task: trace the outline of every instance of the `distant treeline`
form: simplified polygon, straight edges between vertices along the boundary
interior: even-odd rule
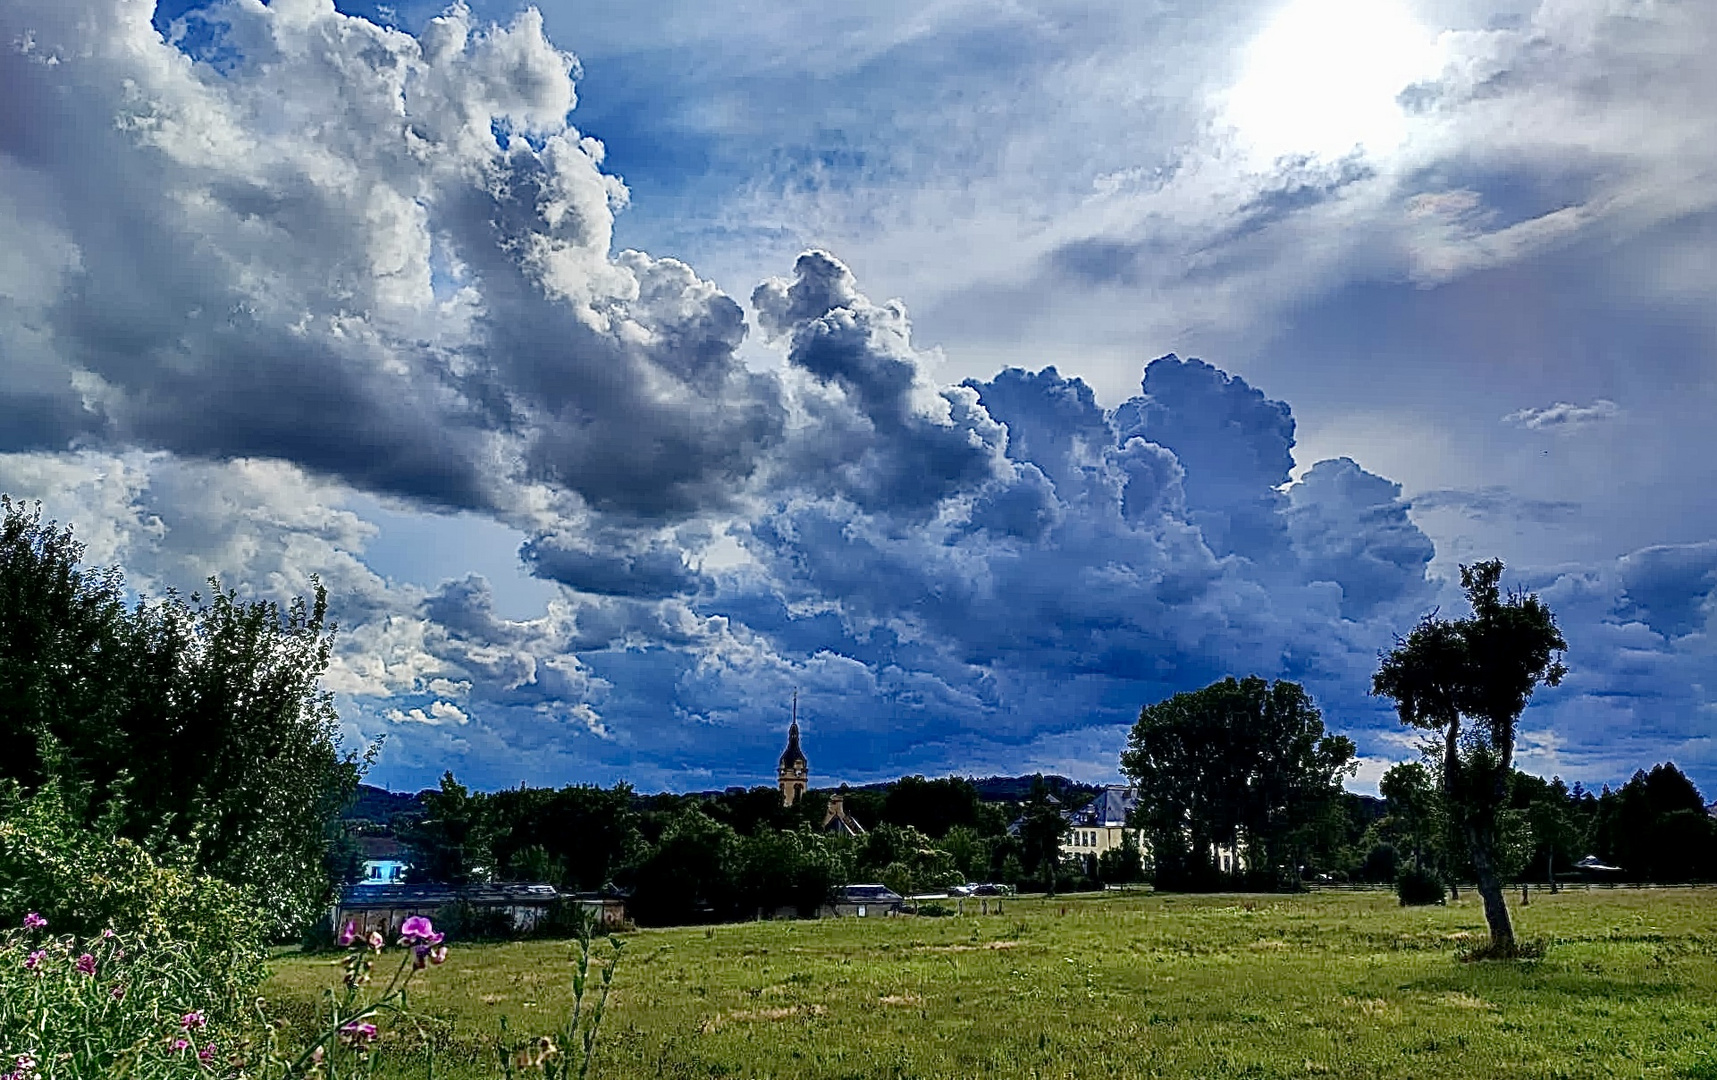
[[[892,783],[839,791],[848,813],[866,827],[865,836],[847,837],[823,830],[831,789],[813,790],[789,809],[773,786],[692,794],[640,795],[627,785],[470,791],[448,774],[439,788],[404,796],[366,787],[347,814],[352,833],[396,835],[407,846],[416,879],[458,883],[476,880],[547,881],[574,892],[618,889],[631,893],[634,916],[646,924],[720,920],[816,907],[834,886],[851,881],[880,881],[905,894],[967,881],[994,881],[1026,890],[1073,890],[1140,878],[1129,868],[1061,856],[1064,813],[1087,802],[1098,789],[1052,777],[1010,782],[1019,799],[986,799],[978,780],[908,776]],[[1678,882],[1717,879],[1717,828],[1695,786],[1674,764],[1666,762],[1599,793],[1517,773],[1508,825],[1511,877],[1542,882],[1577,875],[1576,862],[1591,855],[1620,870],[1599,875],[1603,881]],[[1469,871],[1440,829],[1433,786],[1419,765],[1405,765],[1390,774],[1384,799],[1344,792],[1306,846],[1306,880],[1393,882],[1409,864],[1427,865],[1452,882],[1466,880]],[[1244,875],[1218,884],[1245,888]]]
[[[1024,794],[1019,800],[986,801],[973,779],[908,776],[889,785],[839,791],[849,815],[865,828],[857,837],[824,827],[832,790],[811,790],[794,807],[785,807],[776,787],[759,787],[693,795],[639,795],[627,785],[470,791],[448,773],[439,787],[414,797],[421,809],[405,809],[397,797],[356,803],[396,811],[390,821],[349,820],[353,835],[390,833],[405,844],[415,880],[461,883],[479,880],[548,882],[572,891],[623,890],[631,894],[630,910],[639,922],[664,924],[752,917],[760,912],[813,911],[836,885],[857,881],[882,882],[904,895],[970,881],[990,881],[1018,886],[1074,888],[1095,883],[1059,857],[1065,808],[1089,799],[1096,789],[1055,778],[1033,777],[1007,788]],[[348,854],[349,873],[355,871],[356,847]]]

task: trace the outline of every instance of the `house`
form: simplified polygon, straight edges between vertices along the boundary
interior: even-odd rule
[[[821,827],[823,832],[854,837],[864,836],[866,830],[845,808],[843,793],[837,792],[829,796],[827,810]]]
[[[1149,865],[1149,841],[1140,829],[1128,826],[1128,818],[1138,802],[1137,789],[1122,785],[1107,785],[1087,806],[1065,813],[1069,828],[1062,841],[1061,854],[1082,860],[1099,858],[1103,853],[1122,846],[1124,834],[1131,833],[1139,847],[1141,867]],[[1212,865],[1224,875],[1245,871],[1245,858],[1233,847],[1214,844],[1211,853]]]
[[[547,917],[560,895],[552,885],[524,883],[499,883],[458,886],[443,884],[375,884],[342,887],[330,914],[334,933],[338,935],[349,921],[362,936],[376,930],[391,941],[405,920],[413,916],[434,917],[444,909],[462,905],[477,909],[502,912],[515,932],[528,933]]]
[[[1063,857],[1095,858],[1110,850],[1122,846],[1124,834],[1131,833],[1139,846],[1141,866],[1145,864],[1146,843],[1139,830],[1128,826],[1128,817],[1138,801],[1136,790],[1128,786],[1108,785],[1089,804],[1066,814],[1070,830],[1063,837],[1061,849]]]
[[[898,915],[902,913],[905,898],[882,884],[858,884],[843,886],[835,890],[829,901],[825,903],[819,912],[819,917],[873,917]]]
[[[398,884],[403,882],[409,869],[408,854],[404,846],[392,837],[359,837],[357,841],[362,862],[357,884],[364,885]]]

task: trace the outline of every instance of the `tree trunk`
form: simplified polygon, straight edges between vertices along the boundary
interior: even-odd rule
[[[1547,850],[1547,873],[1550,891],[1553,895],[1559,893],[1559,884],[1555,875],[1554,868],[1554,848]]]
[[[1493,949],[1498,956],[1511,956],[1515,949],[1515,936],[1504,893],[1504,885],[1496,870],[1489,838],[1482,835],[1479,830],[1468,827],[1468,834],[1476,880],[1476,886],[1482,900]]]

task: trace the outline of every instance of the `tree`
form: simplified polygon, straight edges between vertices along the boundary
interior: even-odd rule
[[[1442,745],[1441,782],[1445,805],[1465,844],[1483,903],[1495,954],[1506,956],[1515,953],[1515,936],[1503,889],[1505,850],[1501,814],[1509,805],[1516,725],[1531,695],[1540,684],[1557,686],[1567,671],[1560,658],[1567,646],[1550,611],[1535,595],[1516,591],[1504,596],[1499,585],[1504,564],[1493,560],[1461,568],[1462,585],[1473,612],[1470,617],[1451,621],[1430,613],[1382,659],[1371,692],[1394,700],[1402,723],[1437,734]]]
[[[904,776],[889,788],[883,802],[882,820],[899,825],[915,827],[930,837],[939,839],[956,826],[975,827],[979,819],[979,797],[975,786],[969,779],[958,777],[941,778],[928,780],[920,775]]]
[[[413,880],[461,885],[491,880],[495,870],[493,849],[496,831],[487,805],[492,796],[471,792],[448,771],[443,774],[438,790],[424,792],[425,815],[402,830],[400,838],[410,852]]]
[[[1137,831],[1123,828],[1121,844],[1103,852],[1098,860],[1097,875],[1104,884],[1128,884],[1145,880]]]
[[[1392,766],[1379,781],[1379,792],[1386,801],[1388,826],[1409,846],[1415,867],[1423,867],[1427,849],[1434,849],[1438,831],[1437,795],[1430,773],[1421,763],[1403,762]]]
[[[366,760],[341,752],[333,700],[318,685],[331,657],[333,628],[327,621],[327,592],[315,581],[311,599],[297,598],[284,607],[268,601],[243,601],[211,579],[210,600],[173,594],[126,608],[121,572],[81,567],[83,550],[71,531],[0,495],[0,778],[16,779],[27,793],[53,777],[88,791],[89,813],[155,853],[188,851],[194,867],[250,890],[261,902],[277,936],[288,936],[314,916],[326,897],[340,811],[352,797]]]
[[[1070,826],[1059,805],[1049,793],[1047,786],[1040,774],[1034,777],[1031,791],[1022,809],[1018,831],[1023,869],[1026,875],[1041,875],[1049,893],[1054,894],[1056,873],[1059,868],[1062,841],[1070,830]]]
[[[703,922],[726,917],[735,910],[739,838],[731,827],[710,817],[693,804],[684,806],[669,820],[659,840],[639,864],[634,874],[635,890],[631,906],[639,922],[649,925],[669,925]]]
[[[1215,858],[1220,847],[1244,852],[1245,863],[1254,880],[1269,885],[1298,880],[1299,868],[1327,822],[1332,804],[1341,795],[1341,779],[1354,771],[1354,744],[1344,736],[1326,734],[1319,711],[1300,685],[1283,680],[1272,684],[1255,676],[1240,680],[1230,678],[1143,708],[1121,758],[1121,770],[1133,780],[1139,792],[1138,816],[1151,837],[1159,887],[1197,887],[1220,880]]]

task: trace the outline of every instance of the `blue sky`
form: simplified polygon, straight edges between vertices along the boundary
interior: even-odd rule
[[[817,779],[1046,770],[1105,779],[1139,706],[1230,673],[1301,679],[1362,751],[1361,790],[1414,747],[1367,687],[1378,652],[1433,606],[1456,607],[1459,563],[1495,556],[1558,612],[1570,644],[1568,682],[1537,697],[1522,721],[1524,765],[1596,785],[1670,758],[1717,791],[1712,632],[1717,547],[1714,331],[1717,9],[1660,0],[1230,0],[1207,4],[882,2],[836,10],[808,3],[329,4],[323,0],[18,0],[0,12],[0,225],[0,490],[40,500],[143,591],[193,587],[209,574],[269,597],[328,582],[343,631],[329,679],[353,744],[386,737],[373,780],[416,787],[450,767],[476,785],[628,780],[647,790],[767,781],[795,687]]]

